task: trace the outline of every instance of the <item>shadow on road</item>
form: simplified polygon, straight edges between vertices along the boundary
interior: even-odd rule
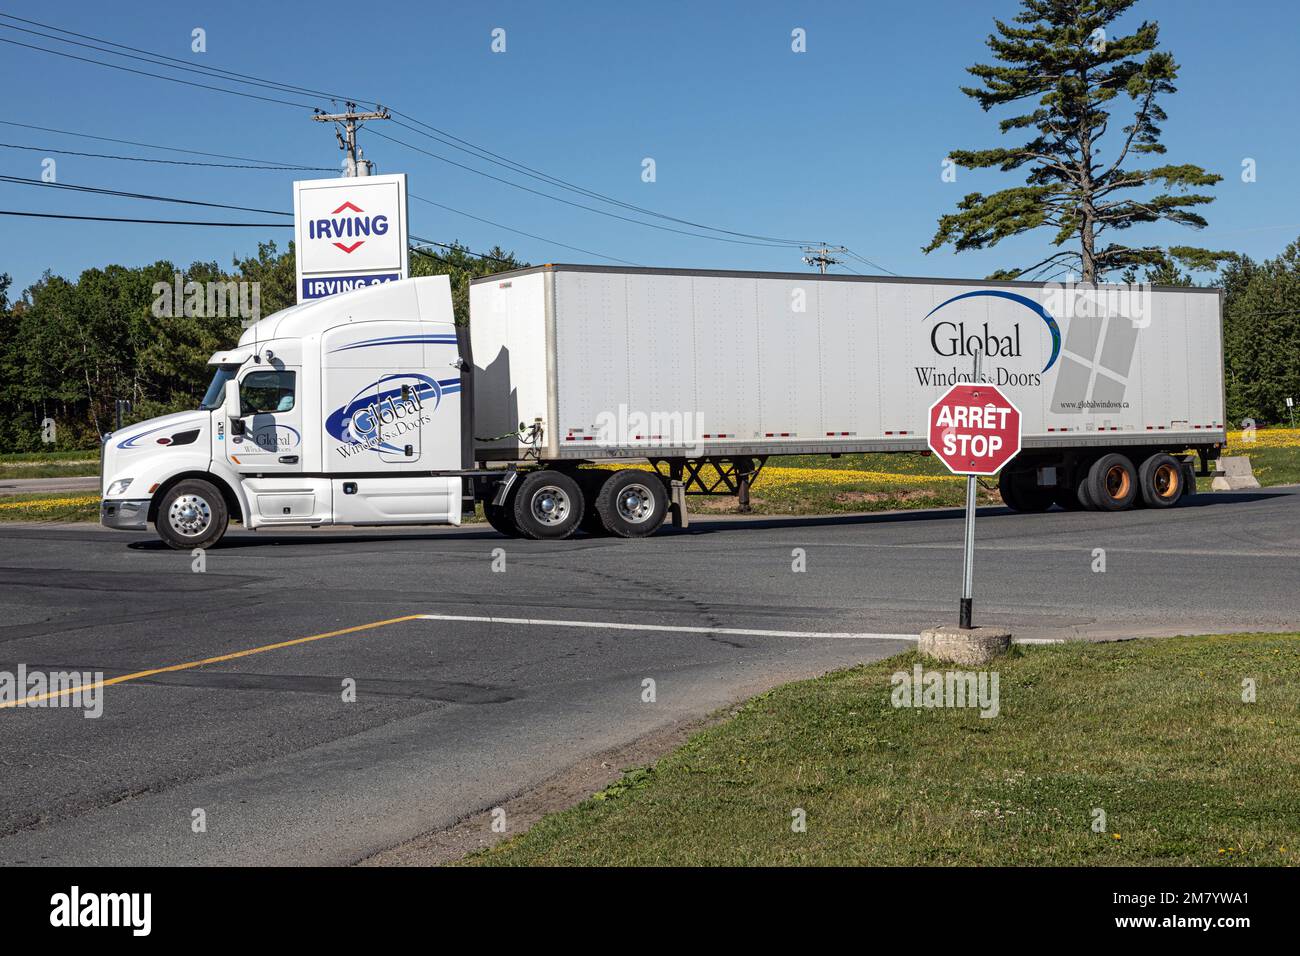
[[[530,547],[552,545],[571,547],[576,543],[615,542],[619,539],[579,534],[563,543],[504,538],[485,525],[474,525],[456,531],[442,530],[415,532],[401,530],[341,532],[325,529],[315,533],[311,531],[245,533],[234,531],[227,535],[213,550],[270,547],[317,546],[323,543],[358,544],[400,540],[437,542],[456,541],[515,540],[521,545]],[[961,507],[862,514],[748,517],[736,515],[712,515],[692,516],[690,528],[684,530],[666,526],[655,537],[726,533],[731,530],[867,526],[896,523],[959,520],[964,513]],[[1179,504],[1177,509],[1231,506],[1290,496],[1294,491],[1255,491],[1200,494]],[[158,538],[131,541],[126,547],[144,551],[170,551]],[[1012,517],[1016,513],[1001,505],[979,508],[976,514],[982,518]],[[1081,517],[1092,513],[1077,512]],[[1054,507],[1051,514],[1061,510]]]

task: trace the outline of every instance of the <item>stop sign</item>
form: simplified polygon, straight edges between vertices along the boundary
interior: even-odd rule
[[[1021,447],[1021,418],[1019,410],[996,386],[986,383],[965,383],[954,385],[930,407],[928,419],[928,444],[931,449],[953,473],[971,475],[992,475],[1018,454]]]

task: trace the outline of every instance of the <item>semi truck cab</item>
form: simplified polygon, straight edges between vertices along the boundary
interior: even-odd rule
[[[379,285],[324,299],[305,302],[269,316],[246,330],[235,348],[211,356],[212,381],[198,408],[141,422],[106,436],[102,444],[101,521],[109,527],[143,531],[151,521],[164,541],[177,549],[206,548],[219,540],[232,517],[249,529],[296,525],[460,524],[463,504],[461,473],[468,468],[469,444],[462,442],[462,362],[447,276],[433,276]]]

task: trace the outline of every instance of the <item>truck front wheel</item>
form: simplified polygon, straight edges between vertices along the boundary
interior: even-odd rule
[[[520,533],[527,537],[537,539],[563,539],[573,534],[582,518],[585,504],[582,492],[576,480],[567,474],[549,469],[529,473],[522,481],[513,498],[513,516]]]
[[[228,526],[229,512],[222,492],[209,482],[198,479],[188,479],[177,483],[165,493],[159,504],[155,520],[155,528],[160,538],[171,548],[179,550],[205,549],[214,546],[224,535]]]

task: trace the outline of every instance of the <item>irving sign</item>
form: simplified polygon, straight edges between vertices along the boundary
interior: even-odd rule
[[[298,302],[318,298],[361,287],[409,277],[406,175],[395,175],[343,178],[294,182],[294,201]]]

